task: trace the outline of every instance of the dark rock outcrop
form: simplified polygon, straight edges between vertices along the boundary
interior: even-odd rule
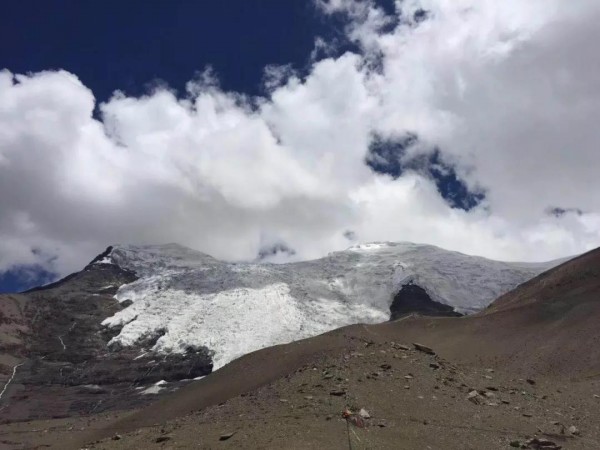
[[[15,375],[0,401],[0,422],[8,421],[62,417],[138,407],[157,397],[143,394],[143,386],[163,380],[173,382],[173,388],[182,381],[212,373],[212,360],[210,350],[204,347],[190,348],[181,354],[161,355],[151,350],[164,329],[141,340],[131,347],[108,346],[108,342],[121,330],[103,326],[101,322],[132,303],[120,303],[113,297],[120,286],[137,280],[135,273],[107,263],[96,264],[110,253],[110,247],[81,271],[52,284],[20,294],[0,296],[0,354],[0,385],[4,385],[16,365]],[[160,391],[168,392],[170,388],[164,388]]]
[[[390,308],[390,320],[392,321],[400,318],[408,314],[415,313],[427,316],[445,316],[458,317],[462,315],[457,312],[450,306],[432,300],[425,290],[416,284],[405,284],[395,296]]]

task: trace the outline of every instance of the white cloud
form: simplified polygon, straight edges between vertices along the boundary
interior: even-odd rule
[[[396,3],[398,18],[389,17],[371,3],[335,0],[319,3],[323,13],[348,15],[347,34],[362,46],[364,55],[348,53],[315,61],[304,80],[284,66],[266,68],[267,98],[254,99],[221,90],[210,71],[189,83],[187,93],[180,98],[163,86],[141,98],[119,94],[100,106],[101,120],[94,118],[95,96],[72,73],[49,71],[26,76],[0,72],[0,272],[14,265],[39,263],[62,274],[77,269],[109,243],[157,243],[175,241],[227,259],[254,259],[266,241],[282,242],[296,251],[295,259],[317,257],[348,245],[347,232],[352,231],[358,240],[412,240],[486,256],[517,260],[541,260],[580,252],[600,244],[600,154],[597,150],[600,132],[595,122],[600,115],[600,60],[593,44],[600,38],[600,6],[593,1],[521,0],[413,0]],[[422,140],[437,146],[470,185],[486,188],[485,204],[468,212],[450,208],[430,180],[408,172],[396,180],[372,173],[364,161],[371,135],[401,136],[408,131],[417,133]],[[584,214],[547,215],[550,207],[579,208]],[[420,8],[429,12],[421,24],[411,19]]]

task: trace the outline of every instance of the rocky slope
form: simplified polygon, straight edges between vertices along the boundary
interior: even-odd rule
[[[553,264],[509,264],[445,251],[435,247],[404,243],[384,243],[360,246],[313,261],[281,265],[226,263],[201,253],[175,245],[137,247],[121,246],[110,247],[81,271],[55,283],[20,294],[0,297],[0,421],[9,421],[65,417],[140,407],[150,401],[154,394],[167,394],[240,356],[264,347],[316,335],[348,324],[382,322],[416,312],[426,315],[456,315],[485,306],[497,295],[526,280]]]
[[[135,274],[112,264],[91,264],[82,271],[56,283],[21,294],[0,296],[0,360],[3,379],[0,401],[0,421],[69,416],[136,406],[147,403],[150,399],[140,394],[139,387],[153,384],[161,380],[173,381],[192,378],[210,373],[212,369],[211,359],[205,349],[192,349],[185,354],[159,355],[149,350],[155,342],[150,338],[125,348],[106,345],[119,330],[102,326],[102,321],[123,309],[123,305],[113,298],[120,285],[137,280]]]
[[[232,362],[220,370],[137,413],[86,428],[71,444],[100,449],[177,447],[182,448],[382,448],[509,449],[600,449],[600,331],[597,326],[600,315],[600,248],[564,264],[536,278],[499,299],[479,315],[457,318],[406,317],[397,321],[374,325],[355,325],[295,343],[263,349]]]

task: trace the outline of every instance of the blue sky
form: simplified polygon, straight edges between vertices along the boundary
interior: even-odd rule
[[[596,0],[463,1],[429,0],[321,0],[196,2],[178,1],[81,2],[72,0],[11,2],[4,5],[0,21],[0,292],[20,290],[78,270],[110,244],[177,242],[227,260],[253,260],[266,255],[276,261],[316,258],[359,242],[382,240],[423,242],[466,253],[507,260],[545,260],[579,253],[600,244],[600,211],[597,144],[600,134],[594,118],[600,115],[600,94],[597,84],[600,60],[592,43],[599,39],[600,4]]]
[[[182,90],[187,82],[208,64],[215,68],[223,89],[260,95],[264,67],[268,64],[291,64],[299,70],[307,66],[316,35],[345,41],[341,19],[323,17],[308,0],[279,0],[208,2],[197,2],[185,0],[159,1],[100,1],[39,1],[10,2],[4,5],[0,22],[1,60],[3,65],[18,73],[51,69],[64,69],[76,74],[86,86],[92,89],[98,100],[107,100],[116,88],[130,95],[143,95],[156,80],[167,82],[171,88]]]

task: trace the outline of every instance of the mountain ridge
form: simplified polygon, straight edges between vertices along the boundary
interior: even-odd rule
[[[215,369],[235,358],[259,348],[312,336],[353,323],[375,323],[389,320],[395,296],[406,285],[418,285],[427,295],[431,303],[441,305],[437,309],[450,315],[472,313],[481,310],[497,297],[557,263],[506,263],[444,250],[434,246],[424,244],[381,242],[357,245],[315,260],[280,264],[225,262],[206,254],[175,244],[142,246],[116,245],[105,257],[93,264],[112,263],[137,275],[137,280],[119,288],[115,297],[129,305],[102,323],[110,328],[120,326],[120,332],[111,342],[126,346],[134,343],[145,334],[154,334],[158,330],[167,330],[156,342],[154,350],[166,353],[183,351],[188,345],[205,345],[214,351]],[[432,313],[428,308],[416,306],[411,312]],[[270,319],[270,327],[261,327],[264,318]],[[245,317],[241,323],[236,317]]]

